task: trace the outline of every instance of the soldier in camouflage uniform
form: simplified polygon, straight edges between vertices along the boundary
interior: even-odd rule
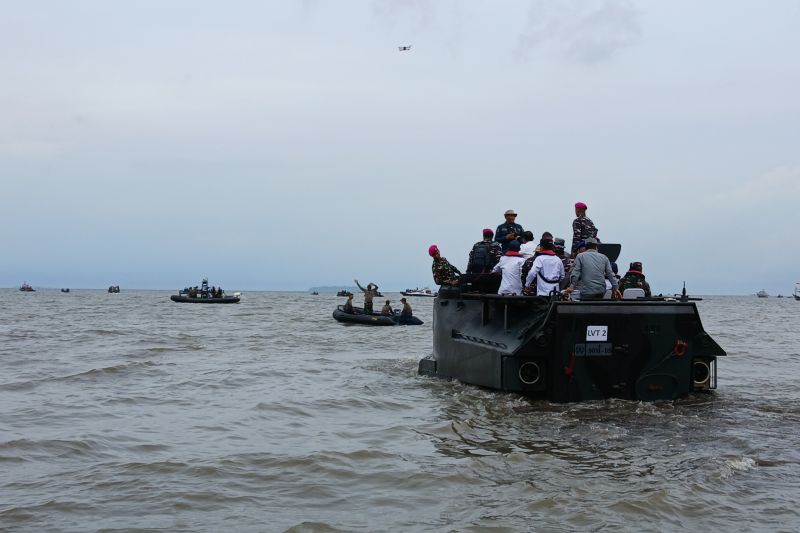
[[[564,289],[568,285],[570,272],[574,261],[571,256],[565,253],[565,239],[561,238],[554,238],[554,247],[556,254],[562,261],[565,271],[565,279],[561,283],[561,288]]]
[[[448,262],[445,258],[441,256],[439,249],[436,245],[429,246],[429,254],[433,259],[432,270],[434,281],[437,285],[444,286],[458,287],[461,274],[459,270]]]
[[[632,288],[642,288],[645,292],[645,297],[651,297],[651,290],[649,284],[646,280],[642,270],[642,262],[632,262],[628,271],[620,280],[619,287],[620,292],[624,292],[625,289]]]
[[[592,221],[585,214],[588,207],[584,202],[577,202],[575,205],[575,210],[576,218],[573,222],[573,239],[571,249],[573,256],[575,255],[577,249],[577,245],[579,241],[589,238],[596,238],[598,231]]]
[[[508,246],[512,240],[515,240],[522,235],[523,231],[524,231],[521,225],[515,223],[517,214],[512,210],[507,210],[504,215],[506,222],[498,226],[495,232],[495,241],[501,245],[504,254],[508,249]]]
[[[491,272],[492,268],[498,263],[503,254],[501,245],[493,240],[494,232],[487,228],[483,230],[483,240],[474,244],[472,249],[469,254],[467,273],[478,274]]]
[[[373,299],[375,291],[376,286],[371,283],[369,283],[364,291],[364,301],[363,310],[364,314],[373,314]]]

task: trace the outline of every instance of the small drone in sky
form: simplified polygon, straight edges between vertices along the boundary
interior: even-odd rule
[[[410,51],[411,47],[411,45],[406,45],[408,46],[400,46],[398,47],[399,51]]]

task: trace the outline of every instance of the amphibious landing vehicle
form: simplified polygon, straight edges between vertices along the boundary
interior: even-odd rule
[[[717,357],[727,354],[704,330],[695,303],[686,299],[660,298],[625,300],[564,301],[532,296],[499,296],[495,294],[469,293],[457,288],[443,288],[433,303],[433,353],[419,362],[419,373],[458,380],[465,383],[556,402],[567,402],[617,398],[648,401],[671,400],[696,391],[712,391],[717,385]]]

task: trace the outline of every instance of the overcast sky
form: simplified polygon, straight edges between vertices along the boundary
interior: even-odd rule
[[[373,281],[388,290],[432,284],[427,247],[433,243],[460,269],[483,227],[497,227],[506,208],[517,210],[519,224],[539,235],[546,230],[569,239],[576,200],[586,202],[603,241],[623,243],[620,267],[640,259],[655,292],[679,292],[683,279],[692,293],[743,294],[760,290],[788,294],[800,275],[800,1],[783,1],[422,1],[74,1],[0,0],[0,233],[4,242],[0,265],[0,286],[104,287],[115,283],[127,288],[179,288],[205,277],[229,289],[287,290]]]

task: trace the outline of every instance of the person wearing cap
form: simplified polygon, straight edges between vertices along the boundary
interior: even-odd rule
[[[573,262],[572,256],[565,253],[565,239],[561,238],[554,238],[554,249],[557,256],[561,259],[565,272],[565,277],[561,283],[561,288],[565,289],[569,282],[569,277]]]
[[[594,238],[587,238],[586,243],[586,250],[576,256],[570,275],[570,286],[564,291],[568,294],[579,288],[581,299],[603,298],[606,291],[605,279],[610,280],[612,287],[612,297],[618,300],[621,296],[618,287],[618,282],[613,272],[610,261],[606,256],[597,251],[598,240]]]
[[[429,254],[433,259],[432,270],[434,281],[437,285],[446,286],[458,287],[461,273],[457,268],[452,265],[441,255],[437,245],[431,245],[429,248]]]
[[[540,249],[525,280],[525,289],[529,292],[533,292],[534,283],[537,296],[549,296],[551,292],[559,290],[561,281],[565,278],[565,273],[562,261],[556,254],[554,244],[552,240],[548,238],[542,238],[539,244]]]
[[[507,251],[510,242],[517,239],[524,231],[521,225],[517,224],[515,221],[517,215],[514,210],[510,209],[505,212],[505,222],[497,227],[494,240],[501,244],[503,253]]]
[[[575,205],[575,218],[572,225],[573,229],[573,237],[571,249],[573,256],[576,254],[578,242],[591,237],[596,239],[598,231],[594,224],[586,215],[586,211],[588,207],[584,202],[577,202]]]
[[[469,254],[469,258],[466,273],[475,274],[486,273],[490,272],[500,259],[503,254],[501,245],[493,240],[494,233],[491,229],[487,228],[483,230],[483,240],[474,244]]]
[[[519,252],[520,244],[518,240],[512,240],[508,246],[508,250],[494,267],[491,272],[501,272],[502,276],[498,294],[503,295],[521,295],[523,288],[521,276],[521,269],[524,259]]]
[[[390,300],[386,300],[381,310],[381,315],[386,316],[392,316],[395,314],[394,313],[390,304]]]
[[[620,281],[619,288],[621,292],[629,288],[640,288],[644,290],[647,298],[651,297],[651,290],[649,284],[646,280],[643,271],[641,262],[631,262],[629,269]]]

